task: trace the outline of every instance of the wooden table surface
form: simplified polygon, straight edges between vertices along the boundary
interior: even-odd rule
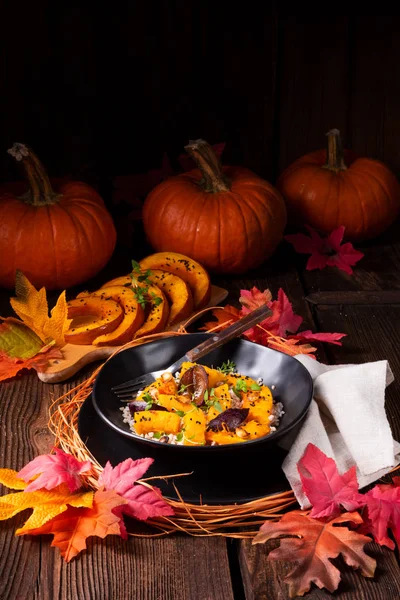
[[[62,560],[58,550],[50,547],[51,537],[15,537],[14,531],[26,518],[26,513],[1,523],[0,544],[0,600],[87,600],[130,600],[284,600],[288,598],[287,587],[283,580],[291,566],[287,563],[267,561],[267,553],[276,543],[254,546],[248,541],[228,540],[216,537],[194,538],[178,534],[162,539],[131,539],[127,542],[110,535],[105,541],[89,537],[88,549],[67,565]],[[342,347],[326,345],[319,353],[320,361],[338,364],[388,359],[396,379],[387,390],[386,408],[395,439],[400,439],[400,358],[397,349],[400,336],[400,256],[399,227],[395,226],[384,236],[360,248],[366,254],[351,277],[335,269],[309,272],[304,269],[306,257],[295,255],[288,244],[283,243],[273,258],[256,271],[243,277],[213,278],[213,282],[229,289],[228,301],[237,305],[240,288],[270,288],[274,296],[281,286],[307,325],[316,331],[343,332],[348,334]],[[71,380],[59,385],[42,384],[33,372],[0,384],[0,466],[18,470],[36,455],[50,451],[53,441],[47,427],[48,407],[53,397],[57,397],[87,377],[93,368],[88,367]],[[400,567],[395,553],[372,542],[366,549],[377,561],[376,580],[368,580],[339,561],[342,571],[342,582],[333,597],[343,600],[383,600],[400,598]],[[106,272],[97,277],[99,282],[128,271],[130,258],[116,253]],[[0,293],[0,315],[11,315],[7,291]],[[308,597],[314,599],[329,598],[333,595],[313,587]]]

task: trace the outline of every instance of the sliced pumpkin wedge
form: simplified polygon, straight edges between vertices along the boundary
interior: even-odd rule
[[[160,252],[147,256],[139,263],[142,270],[160,270],[172,273],[184,280],[189,286],[192,292],[194,301],[194,308],[197,310],[206,306],[210,299],[211,293],[211,284],[209,276],[207,272],[202,265],[188,257],[181,254],[170,252]]]
[[[138,287],[142,287],[146,288],[146,299],[150,308],[147,316],[143,324],[136,332],[134,336],[134,339],[162,331],[165,329],[169,315],[169,304],[164,294],[160,288],[154,285],[148,286],[141,286],[139,283]]]
[[[188,318],[193,313],[193,298],[191,290],[188,284],[178,276],[166,271],[158,270],[151,270],[148,278],[153,284],[158,286],[164,293],[170,303],[170,312],[167,326],[173,325]]]
[[[100,289],[103,289],[109,287],[117,286],[121,286],[129,288],[132,287],[132,278],[130,274],[127,275],[121,276],[120,276],[109,281],[104,284]]]
[[[143,309],[136,299],[132,288],[115,285],[109,287],[105,287],[93,293],[94,295],[105,298],[109,297],[118,302],[122,307],[124,314],[124,318],[117,328],[110,332],[102,335],[94,339],[92,343],[96,346],[113,346],[122,345],[132,340],[136,331],[138,330],[145,320],[145,314]]]
[[[68,318],[73,319],[70,327],[65,334],[65,342],[79,345],[92,344],[93,340],[101,335],[106,334],[116,329],[122,321],[124,317],[124,313],[121,305],[116,301],[110,298],[108,299],[90,294],[72,300],[67,303],[68,309]]]
[[[188,318],[192,314],[194,305],[193,296],[189,285],[181,278],[169,272],[155,269],[157,270],[151,270],[147,277],[149,281],[160,288],[167,298],[170,304],[169,318],[167,323],[167,327],[175,324]],[[128,288],[132,286],[132,278],[130,274],[125,276],[121,276],[110,281],[103,285],[101,289],[112,286],[122,286]]]

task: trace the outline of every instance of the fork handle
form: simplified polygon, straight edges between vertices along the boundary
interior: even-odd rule
[[[211,337],[186,353],[186,357],[192,362],[194,362],[207,354],[216,348],[221,346],[230,340],[240,335],[265,319],[273,313],[266,305],[263,305],[220,332],[215,334]]]

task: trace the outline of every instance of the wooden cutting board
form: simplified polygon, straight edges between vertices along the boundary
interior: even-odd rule
[[[92,362],[106,359],[121,347],[115,346],[96,347],[92,345],[80,345],[66,344],[62,349],[63,358],[50,361],[50,364],[46,371],[38,374],[39,379],[46,383],[58,383],[64,381],[75,374],[84,366]],[[211,297],[207,307],[218,306],[228,295],[228,290],[212,285]],[[177,323],[168,330],[177,331],[182,323]],[[193,317],[200,313],[201,311],[193,313]]]

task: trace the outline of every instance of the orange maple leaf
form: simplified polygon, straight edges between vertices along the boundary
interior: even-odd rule
[[[104,538],[108,535],[121,535],[121,517],[114,513],[112,510],[128,502],[112,490],[107,491],[97,490],[94,495],[92,508],[74,508],[70,507],[64,512],[39,528],[16,532],[19,536],[22,533],[32,535],[52,534],[54,538],[51,545],[59,548],[62,556],[68,562],[87,547],[86,543],[87,537],[94,536]]]
[[[50,346],[45,346],[36,355],[27,359],[16,358],[8,356],[6,353],[0,351],[0,381],[2,381],[15,376],[23,369],[34,369],[38,372],[42,372],[46,370],[50,360],[59,359],[63,357],[62,353],[58,347]]]
[[[266,522],[253,540],[253,544],[264,543],[270,539],[282,536],[296,536],[281,540],[280,546],[268,554],[268,559],[273,560],[293,561],[297,563],[284,580],[289,584],[289,595],[291,599],[308,592],[313,581],[321,589],[325,587],[332,593],[337,589],[340,581],[340,573],[330,560],[341,554],[346,564],[354,568],[360,568],[362,574],[366,577],[373,577],[376,566],[376,561],[365,553],[363,549],[366,543],[372,542],[370,538],[351,530],[344,526],[336,526],[346,523],[360,524],[364,521],[358,512],[345,513],[328,522],[311,518],[305,511],[296,510],[285,514],[279,522]]]
[[[199,328],[202,330],[209,331],[218,331],[224,329],[232,323],[240,319],[241,315],[240,310],[230,305],[226,305],[225,307],[217,308],[212,311],[212,315],[217,319],[216,321],[206,322],[203,327]]]

